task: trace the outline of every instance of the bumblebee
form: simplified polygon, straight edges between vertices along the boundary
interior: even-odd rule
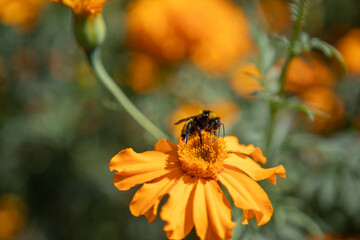
[[[197,115],[182,119],[176,122],[175,125],[185,122],[184,127],[183,125],[181,136],[185,143],[186,144],[188,143],[189,137],[197,132],[200,138],[200,142],[202,146],[202,136],[201,131],[204,130],[207,132],[210,132],[210,134],[214,133],[214,134],[218,133],[218,137],[220,136],[220,132],[219,130],[222,125],[223,132],[225,135],[225,131],[224,124],[220,121],[220,117],[214,112],[209,110],[202,110],[199,115]]]

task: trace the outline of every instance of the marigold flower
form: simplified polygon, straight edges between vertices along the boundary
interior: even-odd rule
[[[259,148],[252,145],[247,146],[239,144],[237,138],[233,136],[228,136],[224,138],[219,138],[204,132],[202,147],[198,135],[191,137],[188,143],[184,144],[182,140],[176,145],[164,139],[157,142],[155,146],[155,151],[149,151],[142,153],[136,153],[130,148],[123,150],[111,159],[110,170],[116,172],[113,179],[116,187],[120,190],[127,190],[139,184],[144,184],[135,194],[130,204],[130,210],[134,216],[144,215],[151,222],[156,218],[160,201],[166,194],[170,195],[167,202],[163,205],[160,214],[161,219],[165,221],[164,231],[169,239],[182,239],[195,227],[196,232],[200,239],[227,239],[232,237],[232,230],[236,223],[232,222],[230,204],[220,187],[219,183],[225,186],[232,197],[235,206],[243,209],[243,224],[247,224],[249,220],[255,217],[259,226],[267,223],[271,218],[273,211],[272,205],[266,193],[255,181],[267,179],[276,185],[276,175],[285,178],[285,170],[282,165],[264,170],[258,163],[264,164],[266,160]]]
[[[171,63],[184,60],[188,58],[202,69],[214,73],[224,73],[231,69],[238,60],[252,50],[252,44],[245,14],[238,8],[230,2],[225,0],[199,0],[195,1],[189,0],[159,0],[155,1],[149,0],[140,0],[134,2],[130,5],[126,19],[128,43],[133,51],[149,55],[155,59],[159,63]]]
[[[130,78],[128,82],[130,86],[135,92],[142,93],[147,91],[158,84],[160,81],[158,77],[159,73],[158,70],[158,66],[154,59],[147,55],[143,54],[134,54],[132,57],[128,66]]]
[[[0,20],[3,24],[8,25],[16,26],[21,30],[28,30],[32,28],[35,23],[42,8],[47,2],[47,0],[10,0],[12,1],[6,0],[0,0]]]
[[[103,6],[107,1],[108,0],[51,0],[54,2],[58,2],[72,9],[75,15],[79,16],[83,16],[90,15],[102,12]]]
[[[360,56],[360,29],[352,29],[352,30],[348,32],[345,36],[341,38],[337,44],[337,47],[339,51],[343,57],[345,62],[347,66],[348,72],[356,74],[360,74],[360,64],[358,60],[359,60]]]
[[[235,92],[236,92],[241,96],[245,98],[251,98],[255,97],[252,93],[259,91],[263,89],[262,85],[257,78],[261,78],[261,74],[254,64],[250,63],[247,63],[242,65],[236,70],[235,74],[231,77],[230,81],[231,85]]]
[[[326,65],[321,61],[314,56],[310,54],[299,57],[294,57],[291,61],[289,65],[287,76],[285,84],[285,90],[295,93],[300,93],[310,88],[315,86],[326,87],[330,87],[334,84],[335,80],[334,75]]]
[[[311,127],[313,132],[319,134],[329,134],[331,133],[340,126],[341,126],[344,120],[344,105],[340,98],[336,94],[331,88],[321,87],[317,87],[315,86],[305,91],[301,94],[299,96],[306,104],[313,108],[316,115],[314,121],[310,122]]]
[[[265,25],[269,28],[269,30],[277,32],[285,32],[289,30],[290,30],[291,25],[290,10],[289,12],[288,2],[284,0],[262,0],[261,2],[260,0],[259,9],[261,15],[262,13],[264,17],[263,21],[264,19],[266,21]]]

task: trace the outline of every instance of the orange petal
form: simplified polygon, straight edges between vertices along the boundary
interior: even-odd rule
[[[225,168],[223,172],[218,175],[220,182],[226,187],[232,198],[236,207],[243,209],[245,214],[243,216],[243,225],[255,215],[257,222],[258,226],[266,224],[270,219],[273,213],[273,209],[270,201],[267,195],[260,185],[248,176],[241,172],[230,169]],[[247,216],[246,218],[245,213]]]
[[[266,158],[263,154],[260,148],[253,145],[252,144],[248,145],[239,144],[239,143],[238,139],[234,136],[227,136],[224,138],[226,142],[226,147],[227,151],[238,154],[241,158],[243,155],[247,155],[251,157],[254,161],[264,164],[266,163]]]
[[[135,194],[130,204],[130,209],[131,213],[135,216],[145,215],[146,218],[151,222],[156,218],[158,206],[163,196],[168,193],[177,181],[184,175],[183,171],[179,168],[178,168],[165,175],[149,183],[145,183]]]
[[[172,169],[178,167],[178,165],[176,157],[171,155],[160,152],[150,151],[142,153],[136,153],[130,148],[123,150],[111,159],[110,164],[110,171],[117,171],[114,176],[113,179],[115,186],[120,190],[127,190],[136,185],[146,182],[150,181],[167,173]]]
[[[177,151],[177,146],[173,143],[164,138],[164,139],[159,140],[155,145],[155,149],[153,150],[165,153],[168,153],[172,151]]]
[[[229,168],[236,171],[236,170],[240,170],[245,173],[252,178],[257,181],[267,179],[275,185],[276,185],[276,176],[281,176],[279,177],[285,178],[286,176],[286,172],[283,166],[281,165],[271,168],[264,169],[257,163],[248,157],[238,157],[240,156],[234,154],[230,154],[230,157],[225,160],[224,163],[226,168]]]
[[[169,191],[169,197],[167,201],[162,207],[160,215],[162,219],[168,223],[164,226],[164,230],[168,239],[183,239],[190,232],[194,225],[193,220],[193,206],[194,190],[196,179],[187,175],[183,175],[183,178],[177,182],[173,188]]]
[[[243,218],[242,223],[243,225],[247,225],[249,220],[251,220],[255,216],[253,211],[251,211],[243,210]]]
[[[231,222],[231,209],[230,205],[228,201],[224,195],[218,184],[215,180],[198,180],[195,191],[194,200],[194,222],[196,230],[197,235],[202,239],[208,239],[217,240],[228,239],[232,237],[232,230],[237,223]]]

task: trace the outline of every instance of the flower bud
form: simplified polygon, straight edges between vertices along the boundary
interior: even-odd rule
[[[101,13],[87,15],[83,16],[74,14],[74,33],[79,44],[81,46],[87,51],[93,50],[102,44],[105,38],[106,34],[106,28],[103,17]]]

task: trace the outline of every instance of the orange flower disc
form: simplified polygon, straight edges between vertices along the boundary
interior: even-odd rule
[[[186,145],[181,139],[178,144],[178,152],[180,164],[185,173],[193,177],[208,179],[217,179],[216,175],[224,170],[223,163],[228,156],[227,152],[225,148],[225,143],[223,139],[207,133],[202,135],[203,145],[201,145],[200,141],[200,137],[197,135],[189,140]]]

